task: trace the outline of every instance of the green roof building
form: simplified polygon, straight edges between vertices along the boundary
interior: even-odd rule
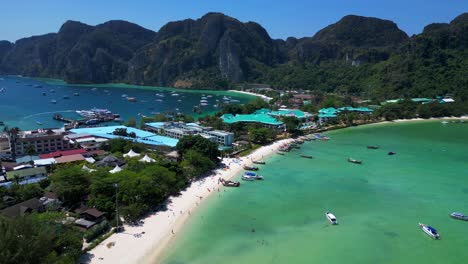
[[[284,124],[280,121],[273,117],[265,113],[256,113],[252,114],[236,114],[238,115],[226,114],[222,115],[221,118],[222,119],[224,123],[230,124],[239,123],[256,123],[261,124],[267,127],[276,128],[278,129],[283,128]]]
[[[14,171],[10,171],[6,173],[6,179],[10,181],[15,179],[17,176],[21,180],[28,179],[34,177],[38,177],[45,176],[47,172],[45,167],[38,167],[34,168],[28,168]]]
[[[319,110],[319,122],[321,123],[326,122],[331,119],[334,118],[338,117],[338,114],[342,112],[355,112],[363,114],[369,114],[373,112],[373,110],[369,108],[365,107],[361,107],[355,108],[356,107],[345,106],[347,107],[342,107],[337,109],[332,107],[328,108],[324,108]]]

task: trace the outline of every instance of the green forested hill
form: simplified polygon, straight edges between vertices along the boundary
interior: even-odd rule
[[[268,84],[280,88],[297,88],[360,95],[378,99],[410,96],[415,97],[451,94],[464,100],[468,100],[468,53],[468,13],[462,14],[448,24],[429,24],[421,34],[409,37],[391,21],[374,18],[349,15],[321,30],[311,37],[273,40],[262,26],[253,22],[242,22],[219,13],[209,13],[197,20],[190,19],[167,23],[157,33],[125,21],[111,21],[95,26],[90,26],[79,22],[67,21],[58,32],[19,40],[15,44],[0,40],[0,74],[19,74],[27,76],[60,78],[72,83],[91,83],[124,82],[135,84],[227,89],[234,84],[254,82]]]

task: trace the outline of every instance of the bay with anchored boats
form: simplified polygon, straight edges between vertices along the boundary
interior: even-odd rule
[[[184,263],[399,263],[456,263],[468,257],[468,222],[451,218],[449,214],[455,211],[468,212],[468,173],[468,122],[453,121],[443,124],[439,121],[424,121],[369,125],[333,131],[324,134],[332,138],[328,141],[318,140],[306,142],[298,149],[294,149],[281,155],[272,155],[259,170],[266,180],[260,182],[242,182],[241,188],[212,195],[204,201],[167,249],[163,257],[148,262],[169,264]],[[442,237],[439,241],[429,238],[419,227],[419,222],[434,226]],[[323,214],[332,211],[339,221],[339,225],[331,225]],[[360,167],[346,161],[349,156],[363,161]],[[313,155],[314,159],[304,159],[299,155]],[[368,145],[378,145],[379,149],[367,149]],[[397,151],[398,155],[388,155],[389,151]]]
[[[220,109],[216,106],[226,103],[245,103],[254,98],[253,96],[224,91],[191,90],[118,84],[86,85],[70,85],[58,80],[49,80],[3,76],[0,85],[3,89],[0,95],[0,120],[9,127],[18,127],[23,130],[39,128],[62,127],[64,123],[53,119],[54,114],[59,114],[66,118],[78,119],[82,117],[75,112],[79,110],[89,110],[93,108],[107,109],[119,115],[124,120],[131,118],[139,119],[144,116],[150,116],[157,113],[167,113],[171,114],[184,113],[196,116],[214,112]],[[197,105],[197,113],[192,112]],[[202,106],[200,100],[204,101]]]

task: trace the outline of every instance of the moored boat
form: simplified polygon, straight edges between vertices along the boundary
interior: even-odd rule
[[[350,158],[349,157],[347,161],[351,163],[358,164],[362,164],[362,161],[361,160],[357,160]]]
[[[219,181],[224,185],[222,186],[231,187],[238,187],[240,186],[240,182],[236,181],[225,180],[221,178]]]
[[[280,155],[286,155],[283,153],[278,151],[277,154]]]
[[[266,162],[264,161],[252,161],[252,163],[257,164],[266,164]]]
[[[131,102],[135,102],[138,100],[134,97],[126,97],[127,101]]]
[[[369,149],[379,149],[379,146],[371,145],[366,147]]]
[[[305,158],[312,159],[313,157],[309,155],[301,155],[301,157]]]
[[[389,154],[387,155],[396,155],[396,152],[391,151],[387,153]]]
[[[454,212],[450,214],[451,217],[457,219],[461,220],[468,221],[468,216],[465,215],[461,213],[457,212]]]
[[[441,236],[437,233],[436,229],[430,226],[425,224],[419,223],[419,225],[423,231],[424,232],[429,236],[434,239],[439,239],[440,237]]]
[[[58,102],[55,100],[51,100],[50,103],[55,104]]]
[[[252,171],[256,171],[260,169],[258,167],[245,165],[242,167],[246,170]]]
[[[326,217],[332,225],[337,225],[338,223],[336,218],[335,215],[334,215],[331,213],[330,212],[326,212],[325,215]]]
[[[263,176],[257,174],[252,172],[245,172],[242,176],[241,178],[244,180],[249,181],[258,180],[262,180],[264,179]]]
[[[76,92],[75,94],[74,92],[74,96],[79,96],[79,93]]]

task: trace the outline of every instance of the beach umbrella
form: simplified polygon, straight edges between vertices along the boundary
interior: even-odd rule
[[[131,158],[135,157],[140,156],[140,154],[135,152],[131,149],[128,153],[124,154],[123,157],[127,157]]]
[[[156,160],[151,158],[147,155],[146,155],[141,159],[138,161],[142,162],[151,163],[156,162]]]
[[[113,169],[108,172],[112,174],[122,171],[122,167],[121,169],[117,164],[114,169]]]

